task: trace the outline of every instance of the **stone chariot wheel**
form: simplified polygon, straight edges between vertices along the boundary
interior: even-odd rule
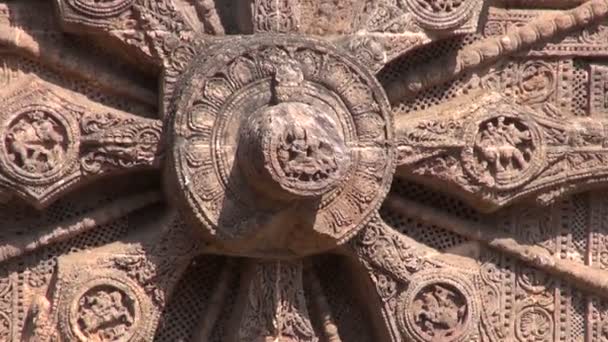
[[[0,341],[31,342],[495,342],[608,341],[608,201],[604,194],[608,179],[608,0],[52,0],[0,1],[0,320]]]

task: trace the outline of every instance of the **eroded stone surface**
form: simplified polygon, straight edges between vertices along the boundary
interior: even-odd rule
[[[608,204],[602,191],[608,181],[607,0],[233,0],[112,0],[0,1],[0,276],[0,341],[50,342],[301,341],[529,342],[577,341],[602,342],[608,341]]]

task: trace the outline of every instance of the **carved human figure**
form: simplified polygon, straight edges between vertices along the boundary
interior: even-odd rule
[[[57,122],[47,113],[40,111],[34,111],[25,114],[21,117],[10,127],[6,137],[7,148],[12,162],[23,170],[33,173],[44,173],[52,170],[63,160],[65,153],[65,145],[66,139],[61,132],[61,128]]]
[[[496,173],[513,172],[521,171],[527,167],[529,163],[526,157],[530,155],[532,149],[528,146],[531,141],[531,135],[529,131],[517,127],[514,122],[505,123],[505,117],[500,116],[496,120],[496,125],[491,121],[486,123],[481,132],[477,146],[484,160],[482,163],[486,168],[488,162],[492,165]]]
[[[461,294],[455,289],[447,285],[438,284],[434,284],[427,287],[420,292],[414,302],[415,318],[415,323],[426,336],[430,337],[429,341],[449,341],[451,337],[457,335],[460,328],[464,325],[467,314],[467,306]]]

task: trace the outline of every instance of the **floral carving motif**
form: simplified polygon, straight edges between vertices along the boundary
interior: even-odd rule
[[[418,4],[427,10],[434,12],[443,13],[441,12],[447,13],[452,12],[456,10],[464,4],[465,0],[418,0]]]
[[[553,325],[553,321],[551,317],[551,314],[544,309],[539,307],[530,307],[523,310],[518,316],[516,324],[516,332],[520,341],[525,342],[541,342],[548,341],[552,338]]]
[[[49,112],[41,110],[32,110],[19,115],[12,121],[6,134],[5,141],[6,148],[10,162],[19,170],[24,173],[40,177],[54,172],[61,168],[66,156],[69,142],[67,135],[67,129],[61,121]]]
[[[546,63],[535,61],[523,65],[519,74],[519,85],[520,93],[517,99],[522,103],[526,103],[530,104],[537,103],[541,103],[546,100],[555,92],[556,82],[553,68]]]
[[[120,289],[108,286],[104,288],[100,286],[89,290],[80,298],[77,309],[78,321],[77,319],[78,328],[85,337],[91,340],[103,342],[108,341],[123,341],[124,337],[134,333],[131,331],[134,321],[134,304],[127,294]]]

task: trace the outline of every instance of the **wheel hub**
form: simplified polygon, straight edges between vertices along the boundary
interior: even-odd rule
[[[368,216],[378,208],[390,185],[395,163],[392,124],[388,102],[381,87],[372,74],[340,50],[321,40],[283,36],[268,36],[240,42],[214,52],[192,65],[187,73],[171,118],[172,136],[168,144],[171,156],[166,179],[179,190],[174,201],[183,211],[189,222],[203,232],[210,243],[215,244],[224,252],[245,255],[299,256],[329,249],[348,240],[366,223]]]

